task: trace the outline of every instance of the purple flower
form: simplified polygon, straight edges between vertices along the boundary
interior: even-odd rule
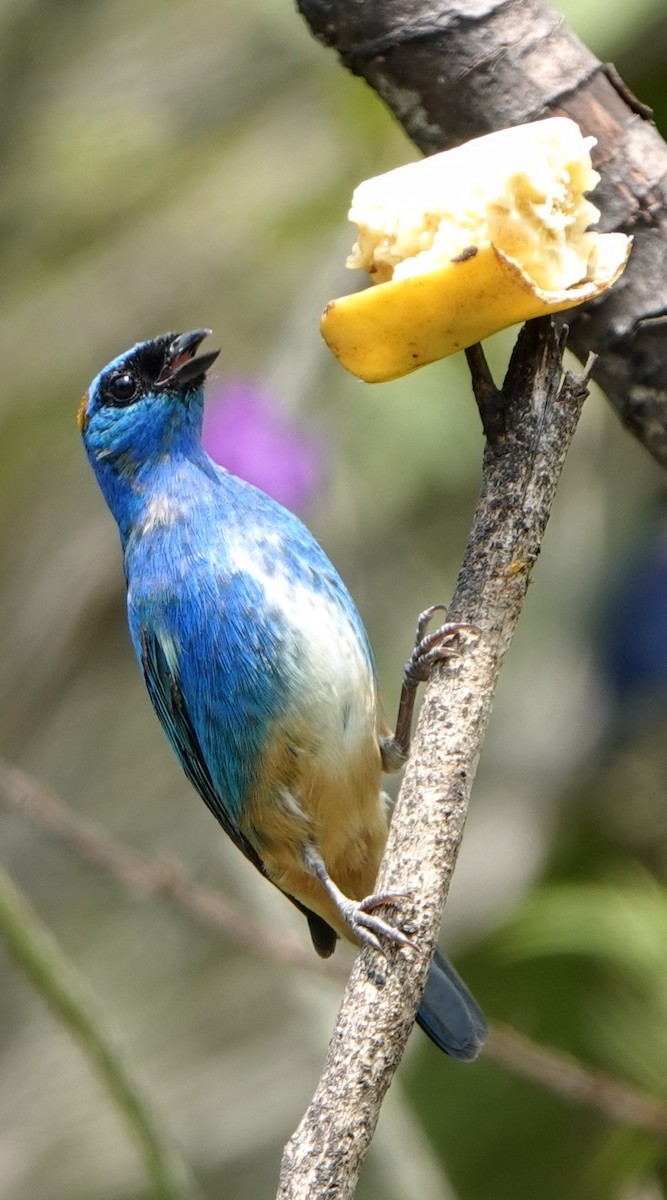
[[[208,399],[205,411],[202,442],[210,457],[234,474],[259,487],[288,508],[299,511],[303,510],[321,487],[324,473],[321,451],[314,440],[301,431],[295,421],[280,411],[279,402],[264,386],[255,380],[249,378],[227,381]]]

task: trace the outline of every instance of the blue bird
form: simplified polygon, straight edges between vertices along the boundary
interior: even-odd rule
[[[375,669],[365,630],[350,595],[319,544],[296,517],[259,490],[214,464],[201,447],[205,378],[219,351],[197,354],[207,329],[143,341],[114,360],[97,375],[80,404],[79,423],[89,461],[119,529],[124,558],[130,633],[153,706],[189,780],[242,853],[306,915],[316,952],[328,958],[339,935],[355,942],[410,944],[404,934],[374,910],[401,897],[372,893],[387,834],[386,802],[381,790],[382,771],[398,770],[408,756],[415,689],[436,660],[453,653],[450,642],[463,627],[447,625],[427,635],[432,609],[420,617],[415,650],[406,668],[396,733],[391,733],[382,714]],[[484,1042],[487,1026],[477,1004],[446,958],[437,952],[417,1020],[436,1044],[457,1059],[474,1059]]]

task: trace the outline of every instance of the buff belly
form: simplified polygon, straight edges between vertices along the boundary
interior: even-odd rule
[[[290,703],[275,722],[260,761],[257,782],[243,809],[242,830],[256,847],[269,876],[278,887],[324,918],[342,937],[351,937],[323,884],[307,869],[305,853],[312,846],[319,854],[331,879],[348,898],[359,901],[372,893],[387,837],[387,805],[381,789],[382,769],[379,738],[387,733],[379,702],[376,681],[367,651],[357,632],[337,606],[293,593],[288,610],[298,614],[299,651],[292,656],[300,675],[293,680]]]

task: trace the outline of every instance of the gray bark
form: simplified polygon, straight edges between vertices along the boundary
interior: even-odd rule
[[[322,1077],[309,1108],[284,1152],[278,1200],[346,1200],[353,1195],[359,1171],[374,1130],[383,1098],[399,1062],[419,1004],[463,830],[469,796],[490,713],[497,677],[511,640],[543,536],[560,471],[586,394],[586,382],[567,374],[561,388],[561,342],[551,321],[527,324],[519,338],[502,395],[505,429],[495,445],[488,444],[484,458],[482,491],[448,618],[478,625],[480,638],[464,647],[461,657],[437,668],[428,686],[376,890],[407,894],[401,906],[401,926],[414,940],[414,950],[388,949],[386,960],[367,947],[357,957],[330,1044]]]

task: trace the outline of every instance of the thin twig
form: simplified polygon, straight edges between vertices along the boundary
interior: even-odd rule
[[[107,834],[99,826],[76,813],[64,801],[24,771],[0,759],[0,805],[60,842],[84,861],[106,872],[120,887],[143,898],[163,900],[189,920],[239,944],[260,957],[345,980],[349,972],[344,959],[329,960],[325,965],[295,937],[273,928],[269,938],[263,926],[253,920],[223,894],[190,882],[182,862],[164,863],[152,857],[142,855]],[[518,1076],[530,1080],[565,1100],[584,1105],[617,1123],[635,1125],[664,1138],[667,1134],[667,1102],[582,1063],[568,1055],[543,1046],[506,1027],[492,1025],[483,1056]]]
[[[496,386],[482,346],[479,342],[465,349],[465,355],[471,375],[473,391],[480,415],[485,436],[491,444],[495,444],[503,438],[505,428],[504,407],[502,400],[502,390]]]

